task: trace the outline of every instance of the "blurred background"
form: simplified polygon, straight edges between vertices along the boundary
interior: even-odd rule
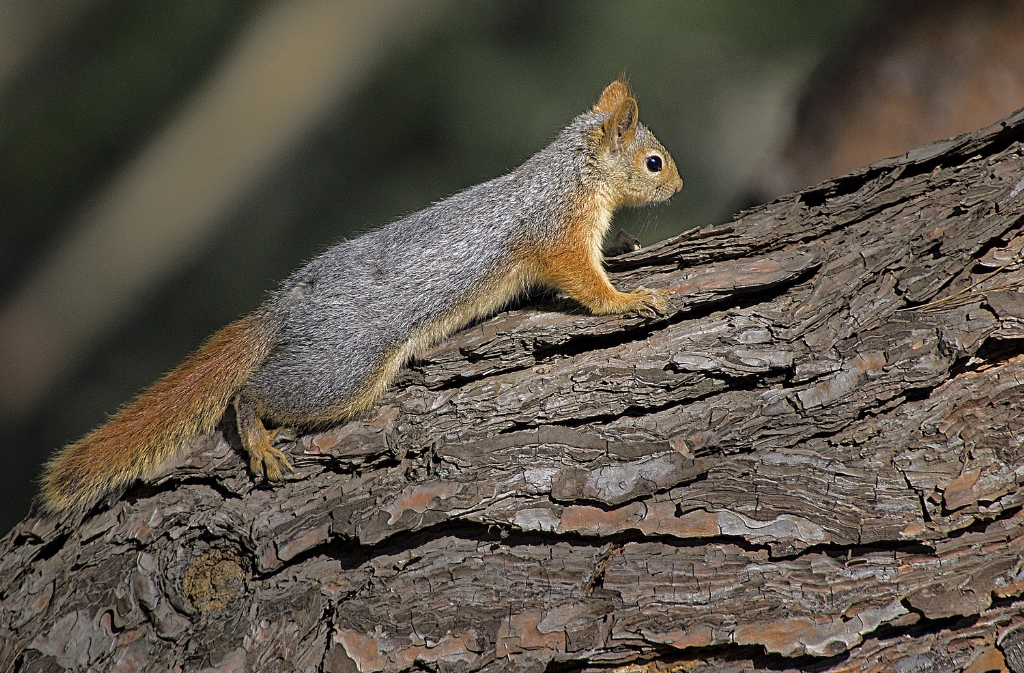
[[[956,0],[620,1],[335,0],[177,0],[157,4],[119,0],[0,0],[0,535],[26,514],[45,457],[96,425],[220,327],[251,310],[292,270],[332,242],[377,226],[472,184],[505,173],[542,147],[575,115],[592,105],[605,85],[625,70],[638,96],[641,115],[679,163],[686,187],[668,206],[624,213],[614,222],[649,244],[691,227],[727,221],[735,212],[926,142],[985,126],[1024,105],[1024,0]]]

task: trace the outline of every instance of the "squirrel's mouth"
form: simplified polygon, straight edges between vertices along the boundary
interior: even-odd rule
[[[655,198],[651,201],[660,203],[669,199],[679,191],[682,189],[682,181],[680,180],[678,184],[667,183],[658,187],[655,192]]]

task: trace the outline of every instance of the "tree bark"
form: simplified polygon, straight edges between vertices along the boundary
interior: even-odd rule
[[[743,671],[760,667],[790,671],[1024,671],[1024,451],[1024,294],[1015,291],[1024,281],[1024,110],[982,131],[924,147],[744,213],[728,225],[698,229],[609,262],[615,285],[673,288],[672,312],[663,318],[591,317],[566,301],[541,298],[463,331],[408,369],[390,394],[365,418],[298,440],[286,448],[297,470],[282,484],[265,485],[248,474],[231,421],[145,482],[85,513],[54,520],[30,515],[0,543],[0,671],[96,670],[435,671]]]

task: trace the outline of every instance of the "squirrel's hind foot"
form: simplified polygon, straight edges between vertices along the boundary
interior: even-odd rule
[[[254,474],[263,474],[268,481],[280,481],[283,477],[285,471],[292,472],[293,468],[284,453],[267,442],[264,446],[250,447],[250,468]]]
[[[270,443],[278,439],[287,440],[295,437],[292,428],[279,427],[267,432],[262,421],[257,415],[254,405],[241,396],[235,400],[236,414],[240,438],[249,458],[250,468],[254,475],[262,475],[269,481],[280,481],[286,471],[291,472],[293,468],[283,452]]]

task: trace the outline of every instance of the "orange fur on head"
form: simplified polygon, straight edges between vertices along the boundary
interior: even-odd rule
[[[600,113],[613,113],[626,99],[634,97],[632,92],[625,78],[625,74],[621,74],[619,79],[613,82],[606,87],[598,101],[593,108],[593,112]]]

